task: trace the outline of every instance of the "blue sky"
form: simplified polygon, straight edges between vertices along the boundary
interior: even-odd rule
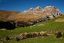
[[[15,11],[21,11],[29,9],[31,7],[33,7],[40,6],[44,8],[44,7],[49,5],[54,6],[58,8],[63,12],[64,12],[64,0],[0,0],[0,10],[4,10]]]

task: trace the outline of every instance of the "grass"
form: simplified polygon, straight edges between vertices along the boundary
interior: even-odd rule
[[[19,27],[13,30],[0,30],[0,37],[3,37],[1,38],[8,36],[8,35],[13,36],[17,35],[23,32],[33,32],[38,31],[36,32],[43,31],[50,31],[48,32],[53,31],[53,32],[56,31],[63,31],[64,33],[63,29],[64,31],[64,22],[55,22],[55,20],[48,20],[50,21],[42,22],[38,23],[32,26],[24,27]],[[32,38],[24,40],[22,40],[18,42],[14,39],[6,42],[7,43],[63,43],[64,41],[64,39],[57,39],[53,36],[49,36],[51,37],[43,38]],[[64,16],[62,16],[58,18],[62,18],[63,20]],[[57,18],[56,17],[56,19],[57,19]]]

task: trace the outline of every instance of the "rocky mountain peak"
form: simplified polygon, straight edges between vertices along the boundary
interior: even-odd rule
[[[42,7],[38,6],[33,9],[35,10],[40,10],[41,8]]]

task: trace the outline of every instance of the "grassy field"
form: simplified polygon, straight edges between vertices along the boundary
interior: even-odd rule
[[[50,31],[55,32],[56,31],[60,31],[64,32],[63,29],[64,31],[64,22],[55,22],[55,20],[59,19],[60,18],[62,19],[60,21],[63,19],[64,19],[64,16],[62,16],[57,18],[56,19],[47,21],[45,22],[41,22],[31,26],[25,27],[19,27],[13,30],[0,30],[0,37],[3,38],[7,36],[14,36],[19,34],[23,32],[36,32],[43,31],[47,31],[52,32]],[[42,38],[41,37],[35,38],[31,38],[23,40],[17,42],[15,39],[9,41],[3,42],[6,43],[64,43],[64,38],[60,39],[55,38],[55,36],[48,36],[50,37]],[[1,40],[0,42],[2,42]]]

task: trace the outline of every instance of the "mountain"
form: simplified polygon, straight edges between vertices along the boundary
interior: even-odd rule
[[[38,10],[38,11],[43,9],[39,6],[38,6],[34,8],[34,10]]]
[[[6,11],[0,10],[0,20],[6,21],[11,20],[12,20],[16,21],[14,20],[19,21],[31,21],[36,20],[40,18],[44,18],[48,16],[48,17],[53,18],[53,16],[56,17],[60,15],[61,15],[61,13],[59,9],[54,6],[47,6],[43,8],[39,6],[38,6],[34,8],[29,8],[29,9],[22,12],[10,11]]]
[[[39,6],[36,6],[38,7],[27,9],[29,10],[24,11],[25,13],[29,13],[37,15],[40,14],[44,14],[48,16],[49,15],[55,15],[56,16],[60,14],[61,13],[59,9],[54,6],[47,6],[43,8]]]

